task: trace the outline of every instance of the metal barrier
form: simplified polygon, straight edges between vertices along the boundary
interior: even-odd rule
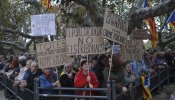
[[[134,86],[129,89],[128,90],[127,92],[123,92],[115,96],[117,97],[112,99],[114,100],[140,100],[144,97],[143,96],[142,92],[139,91],[142,90],[142,86],[140,82],[139,84],[138,84]],[[113,84],[115,84],[114,82]]]
[[[150,88],[151,92],[155,90],[156,89],[157,89],[161,90],[161,86],[167,82],[169,85],[169,80],[171,77],[175,77],[175,67],[168,67],[164,69],[158,71],[157,74],[153,75],[150,80]],[[128,91],[124,93],[124,92],[121,93],[116,96],[116,99],[112,99],[115,100],[142,100],[143,98],[143,94],[142,92],[138,92],[139,89],[139,91],[143,89],[142,85],[141,84],[140,82],[138,85],[131,87],[133,88],[128,89]],[[127,97],[128,95],[129,97],[129,98]],[[115,84],[114,82],[113,84]]]
[[[14,82],[12,80],[8,79],[8,77],[4,75],[0,75],[0,83],[4,88],[4,92],[5,94],[3,95],[7,95],[7,93],[10,93],[15,96],[16,100],[18,99],[19,100],[33,100],[34,96],[34,94],[31,90],[24,88],[26,89],[21,90],[19,86],[15,86],[14,88],[13,84]]]
[[[170,66],[169,69],[169,78],[175,77],[175,66]]]
[[[19,100],[64,100],[64,98],[83,98],[96,99],[103,100],[101,99],[112,100],[141,100],[143,99],[142,88],[143,88],[140,82],[136,85],[130,88],[127,92],[118,94],[116,94],[115,80],[111,82],[113,83],[107,82],[107,88],[64,88],[62,87],[53,89],[53,91],[56,91],[56,94],[46,94],[42,93],[42,90],[44,90],[37,86],[39,86],[37,80],[33,83],[35,83],[35,90],[33,91],[26,89],[22,90],[18,87],[13,87],[13,81],[8,79],[6,76],[2,75],[0,75],[0,83],[1,85],[4,89],[5,93],[9,92],[15,96],[16,100],[18,99]],[[175,77],[175,72],[174,74],[175,68],[175,67],[167,67],[166,69],[160,70],[157,74],[152,76],[150,82],[150,90],[152,91],[156,89],[161,89],[161,85],[165,83],[165,82],[169,83],[169,79]],[[76,90],[95,91],[99,91],[103,93],[103,95],[97,96],[99,95],[85,96],[81,96],[74,94],[76,95],[71,95],[61,94],[61,92],[59,92],[63,90],[71,90],[78,91]]]
[[[35,80],[35,100],[57,100],[61,99],[64,100],[64,98],[69,98],[76,99],[74,98],[79,99],[79,98],[88,99],[96,99],[103,100],[101,99],[111,100],[111,85],[108,81],[107,84],[107,88],[69,88],[61,87],[52,89],[52,91],[55,91],[60,93],[58,94],[43,94],[39,92],[43,90],[45,90],[39,87],[38,86],[38,80]],[[97,91],[104,92],[106,95],[101,96],[95,95],[88,96],[84,95],[78,95],[74,94],[76,95],[61,94],[60,91],[63,90],[79,91],[77,90],[85,91]]]

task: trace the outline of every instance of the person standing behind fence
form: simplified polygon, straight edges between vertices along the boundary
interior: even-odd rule
[[[71,64],[65,64],[63,71],[60,76],[60,81],[61,87],[74,87],[74,84],[75,72],[73,72],[73,69]],[[70,95],[74,95],[75,94],[73,90],[64,90],[63,89],[62,94]],[[65,100],[75,100],[72,98],[62,98]]]
[[[43,73],[40,77],[39,75],[39,80],[40,86],[42,89],[46,89],[42,91],[44,92],[41,93],[49,94],[53,94],[55,92],[50,89],[53,89],[55,87],[60,87],[60,85],[59,81],[55,81],[58,79],[57,78],[56,74],[54,74],[52,69],[46,68],[43,69]]]
[[[93,71],[89,71],[89,74],[88,72],[88,68],[87,61],[88,60],[84,59],[80,61],[81,67],[82,70],[78,72],[77,73],[74,80],[74,84],[76,88],[97,88],[99,86],[99,82],[96,77],[95,73]],[[77,94],[80,95],[93,95],[95,94],[91,91],[83,90],[85,91],[78,91]]]
[[[115,86],[116,84],[116,93],[118,94],[122,92],[126,92],[128,90],[126,86],[124,84],[124,80],[125,76],[124,71],[122,67],[122,62],[119,56],[115,55],[113,55],[112,58],[112,65],[110,77],[109,79],[111,80],[115,80],[116,81]],[[107,82],[109,74],[109,69],[110,69],[109,65],[107,66],[106,66],[103,72],[104,76],[104,78]],[[110,60],[109,63],[111,62]]]
[[[30,64],[32,65],[28,65],[31,66],[28,68],[30,68],[28,73],[25,73],[29,75],[25,75],[27,76],[23,78],[23,83],[19,86],[21,87],[25,87],[31,90],[34,90],[34,79],[38,78],[39,76],[43,74],[42,70],[40,69],[39,68],[37,62],[34,61]]]
[[[125,78],[124,82],[125,80],[125,85],[127,88],[131,88],[134,84],[136,80],[136,77],[133,71],[132,70],[131,65],[129,61],[127,61],[123,63],[124,72],[125,74],[125,76],[124,80]]]
[[[165,58],[168,63],[168,65],[172,67],[173,66],[175,65],[175,62],[172,55],[172,50],[171,49],[167,49],[167,51],[165,53]]]
[[[94,72],[97,77],[97,80],[98,78],[100,85],[99,83],[99,87],[102,87],[104,82],[104,79],[103,72],[107,62],[107,58],[108,59],[106,55],[104,54],[100,55],[100,56],[96,65],[93,69]]]
[[[15,77],[15,80],[13,86],[16,86],[20,84],[23,79],[24,76],[26,71],[27,71],[26,61],[26,57],[25,56],[21,56],[17,59],[19,59],[19,63],[20,71],[17,77]]]

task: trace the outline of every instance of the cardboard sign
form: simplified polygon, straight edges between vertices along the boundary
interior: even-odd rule
[[[66,62],[66,45],[65,40],[57,40],[59,41],[54,41],[42,43],[36,44],[37,54],[37,56],[40,69],[41,68],[55,67],[57,66],[64,65]]]
[[[127,40],[126,44],[124,44],[126,45],[121,47],[121,52],[120,52],[122,60],[127,61],[133,61],[131,60],[141,61],[142,59],[143,54],[144,52],[143,45],[143,41],[141,40]]]
[[[82,27],[80,28],[67,28],[66,31],[66,37],[67,55],[74,55],[91,54],[100,54],[104,53],[105,49],[104,48],[104,43],[101,30],[103,29],[100,27]]]
[[[139,39],[137,40],[141,39],[139,40],[148,39],[148,35],[149,36],[146,29],[135,29],[137,30],[133,30],[131,34],[131,39]]]
[[[55,14],[42,14],[38,15],[31,15],[31,35],[34,36],[41,36],[52,35],[56,35],[56,31],[55,20]]]
[[[120,53],[120,45],[113,45],[113,54],[117,54]]]
[[[104,23],[103,28],[103,37],[110,40],[118,43],[123,45],[124,44],[125,44],[127,36],[128,26],[128,22],[123,20],[120,16],[118,16],[109,9],[107,8],[105,11]]]

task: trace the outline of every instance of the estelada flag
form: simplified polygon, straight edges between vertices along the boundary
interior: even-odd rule
[[[173,30],[175,33],[175,9],[170,16],[167,21],[167,25],[169,23],[170,26]]]
[[[51,3],[50,5],[51,0],[42,0],[42,6],[46,7],[49,11],[51,8]]]
[[[149,88],[150,84],[150,77],[146,77],[142,75],[141,78],[142,85],[143,89],[143,92],[144,100],[153,100],[152,97],[151,92]]]
[[[145,19],[144,21],[150,28],[151,39],[151,43],[153,48],[156,48],[158,40],[158,34],[156,28],[156,26],[154,18],[147,18],[149,19]],[[145,7],[151,7],[151,1],[153,0],[145,0],[144,8]]]

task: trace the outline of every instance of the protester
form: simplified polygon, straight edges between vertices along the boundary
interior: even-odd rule
[[[61,87],[74,87],[74,84],[75,72],[74,72],[71,64],[65,64],[63,71],[60,77],[60,81]],[[64,90],[63,89],[62,94],[70,95],[74,95],[75,94],[74,91],[70,90]],[[75,99],[69,98],[64,98],[64,100],[73,100]]]
[[[29,75],[25,75],[27,76],[23,78],[23,83],[19,86],[24,87],[25,87],[31,90],[34,90],[34,79],[38,78],[39,76],[43,74],[43,73],[41,69],[39,69],[37,62],[33,61],[30,66],[30,70],[25,74],[27,74]]]
[[[60,84],[58,80],[57,81],[57,77],[56,74],[54,74],[52,69],[48,68],[44,68],[46,69],[43,69],[43,73],[40,77],[39,75],[39,80],[40,86],[42,89],[46,89],[42,91],[44,92],[43,93],[47,94],[51,94],[55,92],[50,89],[53,89],[55,87],[60,87]]]
[[[104,82],[104,78],[103,73],[104,69],[108,62],[107,61],[108,58],[107,57],[105,54],[104,54],[100,55],[100,56],[96,65],[93,69],[94,72],[97,77],[97,80],[98,78],[100,85],[99,83],[100,86],[98,87],[102,87],[102,86]]]
[[[132,70],[130,62],[127,61],[123,63],[124,71],[125,76],[124,81],[126,83],[124,83],[127,88],[131,88],[135,83],[136,79],[136,77],[133,71]]]
[[[105,81],[106,79],[107,81],[109,76],[109,80],[114,80],[116,81],[115,86],[116,84],[116,93],[118,94],[122,92],[126,92],[128,90],[126,86],[124,85],[125,79],[124,81],[125,75],[124,71],[122,67],[122,62],[119,56],[115,55],[113,55],[112,58],[112,66],[111,64],[112,69],[111,67],[110,78],[109,75],[110,67],[109,65],[105,67],[104,71],[103,72]],[[109,58],[109,63],[111,63],[110,59]]]
[[[175,62],[172,55],[172,50],[171,49],[167,49],[167,51],[165,53],[165,58],[168,64],[168,65],[173,66],[175,65]]]
[[[80,63],[81,65],[81,71],[77,72],[77,73],[74,80],[74,84],[76,88],[97,88],[99,86],[99,82],[96,77],[95,73],[92,71],[88,71],[89,69],[88,70],[87,60],[83,59],[83,61],[82,59]],[[80,95],[94,95],[93,91],[89,91],[85,90],[86,91],[78,91],[77,94]]]
[[[15,77],[15,80],[13,86],[15,86],[19,84],[20,84],[20,83],[23,79],[24,76],[27,69],[26,62],[26,57],[25,56],[21,56],[17,59],[19,59],[19,63],[20,71],[17,77]]]

